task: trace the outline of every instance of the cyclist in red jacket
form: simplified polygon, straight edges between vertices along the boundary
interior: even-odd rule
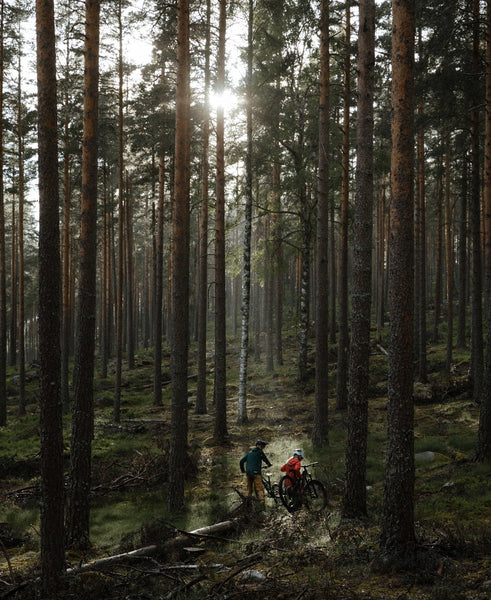
[[[280,469],[281,471],[286,473],[293,481],[295,484],[301,477],[301,461],[305,458],[302,449],[295,449],[292,456]],[[285,480],[285,488],[291,485],[290,481]]]

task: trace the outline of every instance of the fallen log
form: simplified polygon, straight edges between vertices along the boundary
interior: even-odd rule
[[[94,560],[88,563],[67,569],[67,575],[78,573],[83,571],[92,570],[123,562],[129,560],[139,559],[143,557],[148,557],[152,556],[158,552],[172,550],[185,545],[189,542],[189,537],[209,537],[217,533],[219,533],[230,530],[235,522],[232,521],[225,521],[197,529],[190,532],[183,532],[178,536],[165,541],[162,545],[155,544],[147,546],[131,551],[115,555]]]

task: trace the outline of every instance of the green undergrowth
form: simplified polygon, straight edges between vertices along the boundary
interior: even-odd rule
[[[185,509],[178,515],[167,513],[167,477],[170,428],[170,385],[163,386],[163,407],[152,406],[152,362],[150,350],[138,356],[134,371],[124,371],[121,395],[121,423],[115,424],[112,419],[114,392],[112,379],[96,378],[94,396],[95,418],[93,449],[94,484],[98,487],[91,501],[91,536],[94,556],[105,555],[135,548],[146,543],[145,532],[160,520],[175,528],[191,531],[232,517],[241,509],[246,483],[238,462],[260,437],[266,440],[273,481],[282,475],[280,468],[296,448],[302,448],[314,476],[324,482],[328,491],[328,512],[319,520],[303,514],[294,518],[268,498],[264,519],[241,530],[230,545],[216,544],[214,562],[222,562],[228,552],[232,562],[245,554],[264,552],[272,562],[260,567],[272,577],[297,572],[298,595],[321,580],[325,590],[332,588],[331,597],[339,597],[343,579],[355,590],[350,597],[392,598],[371,593],[365,574],[377,548],[382,505],[387,431],[386,355],[374,353],[371,362],[368,436],[367,443],[367,518],[359,523],[346,525],[340,521],[348,412],[335,409],[335,376],[331,373],[329,396],[329,444],[319,449],[311,444],[314,397],[311,383],[303,387],[296,382],[296,361],[292,357],[271,373],[251,358],[248,385],[248,423],[237,425],[237,352],[231,355],[227,381],[228,437],[222,445],[215,444],[212,376],[209,380],[208,415],[194,415],[196,380],[189,380],[189,464],[186,471]],[[448,384],[435,375],[445,358],[443,347],[429,352],[430,386],[439,387],[430,401],[415,405],[415,453],[426,453],[432,459],[416,461],[415,516],[419,538],[426,544],[438,546],[443,555],[482,557],[491,536],[491,466],[473,463],[480,407],[471,401],[470,393],[446,394]],[[7,491],[39,483],[39,416],[37,408],[30,404],[27,417],[16,418],[16,398],[10,397],[8,426],[0,429],[0,462],[7,465],[0,490]],[[34,491],[29,499],[13,494],[0,507],[0,521],[6,522],[20,535],[28,533],[25,549],[17,548],[12,553],[37,552],[39,543],[38,497]],[[448,589],[442,581],[432,580],[423,596],[409,594],[404,597],[430,600],[443,599]],[[65,455],[68,473],[70,415],[64,415]],[[8,462],[26,462],[26,471],[8,471]],[[117,487],[123,476],[131,483]]]
[[[96,546],[106,551],[110,549],[114,551],[119,548],[122,542],[128,534],[139,531],[144,523],[161,517],[165,512],[165,496],[161,490],[144,491],[139,490],[114,493],[94,503],[91,513],[91,534]]]
[[[17,460],[24,460],[29,457],[37,455],[40,449],[40,439],[39,416],[36,414],[29,414],[22,417],[18,417],[12,420],[7,427],[0,428],[1,441],[0,448],[0,461],[3,462],[7,459],[15,458]]]

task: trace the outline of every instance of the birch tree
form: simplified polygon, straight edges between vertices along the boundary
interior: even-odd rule
[[[243,254],[241,322],[241,344],[239,374],[238,419],[238,423],[245,423],[247,419],[247,376],[249,349],[249,333],[251,274],[251,245],[253,196],[252,189],[252,102],[253,98],[252,89],[253,63],[253,27],[254,5],[253,0],[249,0],[248,25],[247,72],[246,90],[247,88],[246,123],[247,146],[245,163],[246,169],[246,179]]]

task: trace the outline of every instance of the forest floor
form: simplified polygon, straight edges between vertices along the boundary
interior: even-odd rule
[[[310,442],[314,401],[313,380],[301,386],[295,383],[295,356],[289,356],[284,365],[268,373],[263,362],[251,360],[249,371],[248,405],[249,423],[237,426],[237,353],[228,351],[228,440],[218,448],[213,441],[213,404],[206,415],[194,415],[195,380],[189,379],[189,458],[186,466],[186,509],[182,515],[169,515],[166,511],[167,454],[169,439],[169,386],[165,387],[163,409],[151,405],[152,365],[151,352],[139,354],[136,368],[124,374],[121,424],[111,422],[112,381],[96,379],[91,532],[93,547],[85,554],[67,551],[68,576],[56,598],[63,600],[194,598],[205,599],[346,600],[482,600],[491,598],[491,465],[472,462],[480,408],[471,400],[467,359],[459,357],[450,379],[443,374],[438,348],[429,352],[429,384],[415,387],[415,446],[416,458],[415,523],[418,542],[410,568],[381,573],[374,568],[378,548],[379,522],[382,504],[386,429],[386,357],[374,347],[371,366],[367,476],[367,519],[341,522],[340,507],[343,489],[346,413],[329,406],[330,443],[324,450],[314,449]],[[0,430],[0,598],[37,599],[37,578],[39,574],[39,419],[37,403],[29,403],[27,417],[17,418],[15,390],[11,385],[8,426]],[[295,448],[302,447],[308,463],[315,462],[314,473],[328,488],[329,507],[319,516],[301,510],[293,516],[268,497],[265,512],[244,502],[245,480],[239,469],[239,460],[258,438],[265,438],[274,481],[280,478],[279,468]],[[66,416],[67,466],[70,424]],[[330,398],[334,398],[335,380],[332,374]],[[30,376],[35,390],[36,376],[34,367]],[[97,563],[93,561],[133,552]],[[217,528],[201,529],[218,523]]]

